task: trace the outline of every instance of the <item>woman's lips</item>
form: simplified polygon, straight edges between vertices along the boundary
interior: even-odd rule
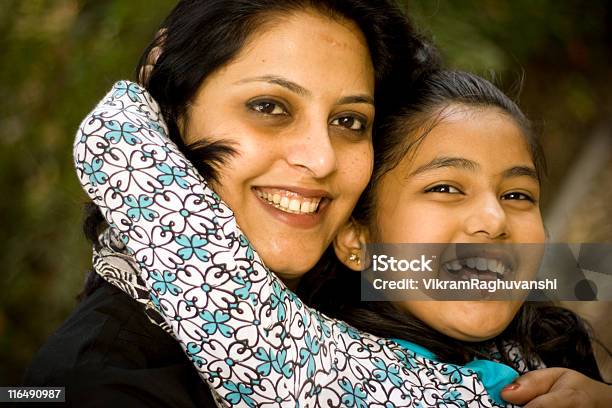
[[[258,200],[271,215],[278,220],[286,224],[299,228],[311,228],[320,223],[325,212],[331,200],[328,193],[322,190],[313,190],[300,188],[266,187],[253,187],[252,189]]]
[[[323,198],[322,196],[313,196],[307,197],[293,191],[290,191],[277,188],[254,188],[255,191],[258,196],[269,204],[282,211],[294,214],[310,214],[316,212],[320,203]]]

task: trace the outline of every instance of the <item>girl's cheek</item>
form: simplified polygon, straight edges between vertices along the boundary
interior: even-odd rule
[[[546,234],[542,218],[538,210],[528,217],[522,217],[511,224],[511,236],[513,237],[513,241],[517,243],[543,243],[546,239]]]

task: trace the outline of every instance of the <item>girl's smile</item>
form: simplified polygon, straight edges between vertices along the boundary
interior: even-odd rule
[[[519,128],[509,116],[493,108],[477,108],[455,105],[444,111],[444,119],[434,127],[399,165],[383,177],[378,188],[377,213],[377,226],[373,239],[379,242],[500,244],[544,243],[545,237],[539,206],[540,186],[528,146]],[[396,305],[423,321],[433,328],[454,338],[471,341],[484,340],[498,335],[512,319],[520,306],[521,301],[412,301],[406,300]],[[517,262],[508,255],[491,257],[467,253],[451,261],[449,265],[453,273],[465,273],[467,278],[496,278],[505,274]]]
[[[540,185],[531,151],[524,135],[512,117],[495,108],[469,106],[456,103],[441,108],[435,124],[405,136],[415,143],[397,166],[384,174],[377,184],[375,191],[374,219],[366,232],[354,233],[356,227],[344,229],[336,242],[349,242],[358,238],[365,242],[428,244],[452,244],[452,251],[438,253],[439,267],[434,274],[450,280],[462,279],[518,279],[517,272],[537,270],[540,258],[536,256],[526,256],[513,250],[514,244],[541,244],[546,239],[539,207]],[[439,301],[453,297],[446,295],[441,298],[432,292],[436,301],[410,300],[394,302],[396,307],[426,323],[432,328],[453,338],[469,341],[481,341],[499,335],[514,316],[523,301]]]

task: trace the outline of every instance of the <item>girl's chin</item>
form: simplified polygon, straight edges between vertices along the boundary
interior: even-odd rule
[[[448,327],[445,331],[447,335],[456,339],[471,342],[477,342],[489,340],[501,334],[511,322],[514,315],[510,309],[500,310],[498,309],[489,311],[480,315],[474,315],[468,316],[464,319],[456,315],[449,323]]]
[[[480,342],[489,340],[499,335],[504,330],[506,326],[502,327],[486,328],[481,327],[475,330],[470,331],[463,328],[460,330],[451,330],[447,335],[458,340],[469,342]]]

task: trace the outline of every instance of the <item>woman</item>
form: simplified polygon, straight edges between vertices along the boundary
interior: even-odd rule
[[[374,99],[378,119],[395,103],[390,92],[409,86],[409,76],[430,63],[427,49],[414,33],[402,14],[387,1],[181,1],[164,22],[163,53],[151,73],[148,86],[168,124],[168,135],[218,188],[218,193],[231,204],[242,226],[268,265],[273,268],[289,287],[295,287],[301,276],[314,265],[349,215],[370,177],[372,162],[372,131],[374,125]],[[86,291],[89,297],[40,352],[30,370],[28,384],[67,385],[67,400],[81,405],[93,402],[89,397],[93,391],[103,392],[113,401],[151,405],[200,405],[205,397],[196,392],[192,373],[174,342],[139,316],[140,305],[129,302],[119,291],[93,278]],[[162,167],[167,176],[155,181],[146,176],[143,166],[163,151],[153,149],[140,156],[141,161],[112,180],[118,192],[134,186],[183,185],[185,173],[179,168]],[[164,220],[175,228],[206,226],[210,229],[232,219],[228,209],[214,220],[199,219],[195,213],[201,202],[191,199]],[[139,142],[138,129],[108,119],[102,143]],[[206,258],[200,239],[190,237],[180,256]],[[95,186],[108,180],[96,160],[82,174]],[[142,107],[123,110],[149,131],[159,131],[154,115],[141,122]],[[149,218],[148,199],[140,196],[127,199],[135,206],[129,216]],[[137,87],[126,84],[114,94],[136,102],[143,95]],[[100,230],[95,218],[90,217],[86,228],[95,237]],[[118,163],[133,159],[118,151],[108,152]],[[132,295],[141,293],[136,283],[120,286]],[[170,194],[165,197],[167,207],[175,208],[177,197]],[[164,254],[164,250],[151,250],[148,260]],[[157,383],[171,384],[166,390]],[[153,43],[145,55],[159,43]]]
[[[139,131],[136,142],[117,140],[112,147],[100,141],[100,131],[108,121],[107,114],[124,122],[131,103],[125,93],[112,91],[84,125],[75,145],[77,168],[86,169],[99,158],[111,181],[125,166],[110,155],[115,148],[131,155],[154,150],[146,174],[153,179],[163,179],[165,166],[185,170],[184,186],[153,189],[147,209],[132,215],[131,194],[146,192],[147,186],[132,186],[127,193],[118,190],[112,182],[94,183],[86,170],[79,174],[91,197],[96,199],[145,273],[158,311],[164,315],[199,370],[229,405],[244,406],[303,403],[358,406],[396,404],[410,406],[430,405],[495,406],[504,404],[500,397],[501,386],[517,376],[509,366],[482,359],[459,364],[405,340],[423,340],[404,332],[399,339],[377,338],[308,308],[272,274],[267,271],[233,219],[215,222],[216,217],[227,215],[227,208],[188,165],[173,144],[166,142],[160,132]],[[407,113],[393,118],[388,140],[391,144],[373,188],[374,197],[370,202],[374,223],[370,225],[378,238],[391,241],[423,240],[439,242],[510,243],[544,243],[544,233],[538,205],[540,162],[537,146],[521,113],[504,95],[487,82],[467,74],[443,72],[422,76],[414,107],[408,103]],[[476,344],[481,350],[474,353],[475,346],[463,346],[474,356],[496,359],[513,356],[511,363],[519,371],[541,366],[541,356],[529,353],[530,341],[543,340],[517,336],[519,329],[502,336],[521,303],[506,302],[455,304],[460,313],[450,313],[444,301],[425,305],[407,302],[395,305],[447,338]],[[183,200],[195,194],[201,201],[200,214],[212,222],[178,229],[166,220],[165,196],[171,191]],[[354,269],[359,260],[354,254],[364,242],[358,228],[348,226],[338,237],[336,246],[339,256]],[[140,120],[157,115],[157,105],[138,95]],[[408,236],[429,216],[433,225],[427,236]],[[383,206],[389,202],[396,207],[389,210],[405,222],[385,224]],[[195,238],[210,241],[197,247],[208,252],[193,256],[196,248],[184,246]],[[587,389],[596,393],[610,390],[591,381]],[[486,342],[499,336],[501,348]],[[152,244],[168,256],[151,253]],[[408,198],[403,205],[397,206],[397,197]],[[264,191],[262,200],[271,201]],[[125,89],[124,82],[115,89]]]

